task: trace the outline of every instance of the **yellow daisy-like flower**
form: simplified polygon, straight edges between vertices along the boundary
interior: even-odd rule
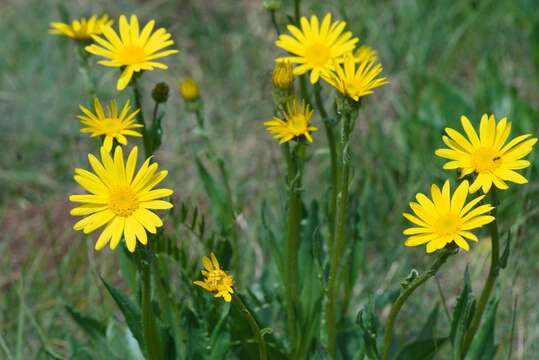
[[[353,52],[356,62],[374,62],[378,61],[378,55],[377,51],[372,48],[368,46],[363,45]]]
[[[444,169],[461,169],[461,178],[473,173],[477,175],[470,188],[470,192],[475,192],[481,187],[484,193],[488,192],[493,184],[500,189],[508,189],[507,181],[522,184],[527,183],[527,179],[516,171],[530,166],[530,162],[522,159],[532,151],[533,145],[537,142],[537,138],[530,138],[530,134],[520,135],[506,143],[511,130],[511,124],[505,117],[497,123],[493,115],[487,116],[486,114],[482,116],[478,135],[467,117],[461,116],[461,123],[467,137],[455,130],[447,127],[442,140],[450,149],[439,149],[434,152],[438,156],[451,160],[444,165]]]
[[[403,234],[409,236],[405,243],[406,246],[415,246],[427,244],[426,248],[427,254],[442,249],[449,243],[453,242],[465,251],[469,250],[469,245],[465,239],[478,241],[478,237],[470,231],[493,221],[494,217],[486,214],[494,208],[488,204],[476,206],[486,195],[479,196],[465,204],[469,191],[469,183],[465,179],[457,188],[452,197],[450,193],[450,185],[447,179],[441,189],[434,184],[431,188],[431,196],[432,200],[422,193],[416,195],[417,202],[411,202],[410,206],[415,215],[403,212],[403,216],[416,226],[404,229]]]
[[[301,136],[304,136],[309,142],[313,142],[310,132],[318,130],[316,127],[310,126],[310,122],[313,112],[307,104],[303,101],[300,106],[295,99],[292,101],[287,103],[284,113],[284,120],[277,117],[275,117],[271,120],[264,122],[268,132],[275,134],[275,138],[279,140],[279,145]]]
[[[174,44],[170,34],[164,28],[160,28],[152,33],[155,23],[154,19],[147,23],[141,31],[139,31],[139,24],[137,16],[132,15],[129,24],[125,15],[119,17],[119,35],[109,26],[103,27],[103,34],[104,38],[96,35],[91,36],[96,43],[84,48],[89,52],[107,59],[99,61],[100,64],[110,67],[119,67],[124,69],[117,83],[117,89],[122,90],[127,86],[134,72],[139,72],[145,70],[153,70],[154,68],[167,69],[167,65],[154,60],[179,52],[173,49],[162,50]]]
[[[106,151],[111,151],[114,138],[122,145],[127,145],[127,140],[126,136],[143,137],[140,133],[134,129],[143,127],[143,125],[135,123],[135,116],[139,113],[140,109],[134,111],[129,113],[131,107],[129,100],[123,106],[121,113],[118,112],[116,101],[112,100],[106,110],[104,110],[97,96],[94,100],[94,104],[95,114],[85,107],[80,104],[80,110],[85,114],[77,116],[83,124],[88,126],[80,130],[83,133],[90,133],[92,137],[105,136],[103,145]]]
[[[371,60],[367,61],[357,62],[356,58],[351,54],[347,54],[344,58],[342,63],[335,63],[334,71],[328,74],[322,74],[323,79],[344,95],[349,97],[356,101],[361,97],[368,95],[373,93],[373,89],[388,83],[385,77],[376,78],[382,72],[383,68],[380,64]]]
[[[88,19],[82,18],[74,20],[69,24],[58,22],[50,22],[51,29],[48,30],[50,34],[66,36],[75,40],[90,40],[93,35],[97,35],[102,33],[102,28],[105,26],[111,26],[113,22],[106,14],[98,18],[94,15]]]
[[[218,261],[214,253],[211,253],[209,259],[206,255],[202,259],[204,270],[200,271],[204,277],[203,281],[194,281],[193,283],[211,292],[215,293],[214,297],[223,297],[224,301],[230,302],[232,298],[231,294],[234,294],[233,286],[234,282],[233,277],[221,269]]]
[[[101,161],[91,154],[87,156],[94,173],[80,168],[75,169],[74,179],[90,194],[78,195],[70,195],[69,200],[73,202],[83,204],[71,210],[71,216],[86,216],[74,225],[74,230],[82,230],[86,235],[101,227],[105,227],[97,239],[95,249],[100,250],[110,242],[110,248],[115,250],[123,235],[129,252],[135,251],[137,240],[145,246],[148,240],[146,231],[155,234],[156,228],[162,226],[164,222],[151,210],[160,210],[169,209],[173,206],[169,201],[159,200],[173,194],[173,190],[164,188],[154,189],[168,174],[167,170],[157,171],[158,163],[150,163],[151,158],[146,159],[138,171],[135,171],[137,160],[137,146],[132,149],[125,164],[121,146],[116,146],[113,158],[110,153],[102,147],[101,152]]]
[[[299,75],[311,71],[310,76],[311,83],[316,83],[322,74],[328,74],[333,67],[335,61],[347,53],[353,51],[358,40],[353,36],[351,32],[343,32],[346,26],[345,21],[339,21],[331,22],[331,14],[327,13],[320,25],[319,20],[314,14],[309,21],[306,17],[302,17],[300,21],[301,29],[293,25],[288,25],[287,28],[292,35],[282,33],[274,44],[295,56],[281,57],[276,61],[287,61],[297,65],[294,69],[294,74]]]

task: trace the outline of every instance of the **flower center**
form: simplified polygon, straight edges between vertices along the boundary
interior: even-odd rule
[[[103,120],[101,124],[104,132],[108,135],[118,135],[122,129],[122,123],[116,118],[107,118]]]
[[[129,45],[120,50],[119,54],[119,58],[120,62],[126,65],[131,65],[140,63],[144,62],[146,56],[145,51],[143,47],[137,46]]]
[[[441,236],[455,234],[460,231],[461,222],[460,218],[457,214],[449,212],[440,216],[438,220],[435,225],[436,232]]]
[[[297,114],[290,116],[287,120],[288,124],[290,128],[296,135],[300,135],[306,131],[306,126],[307,122],[305,116],[302,114]]]
[[[330,57],[330,52],[327,46],[323,44],[319,43],[314,43],[305,49],[305,57],[308,63],[314,66],[321,66],[327,63]]]
[[[211,288],[216,290],[225,287],[231,286],[230,282],[229,277],[224,271],[220,270],[214,270],[209,273],[207,279],[208,284]]]
[[[499,167],[500,163],[500,158],[496,156],[498,152],[494,148],[490,147],[481,147],[476,151],[472,154],[471,159],[472,165],[479,173],[486,172],[490,172],[494,170]]]
[[[111,189],[109,196],[109,209],[117,215],[123,217],[127,217],[131,215],[134,211],[138,209],[139,203],[135,192],[130,188],[126,186]]]

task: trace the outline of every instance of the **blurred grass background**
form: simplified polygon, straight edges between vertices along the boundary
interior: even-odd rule
[[[441,136],[444,126],[459,127],[459,116],[465,114],[476,122],[485,111],[513,121],[513,133],[536,133],[539,126],[539,11],[535,0],[439,0],[435,2],[406,0],[341,0],[337,1],[303,0],[302,13],[323,15],[327,10],[346,20],[361,42],[377,49],[390,84],[367,99],[355,136],[353,190],[357,199],[352,210],[361,220],[361,242],[365,260],[361,266],[360,282],[354,289],[355,298],[396,288],[411,268],[424,269],[431,260],[420,248],[405,249],[401,232],[404,222],[401,214],[415,192],[428,190],[431,182],[441,183],[449,174],[441,170],[443,160],[434,157],[433,151],[442,145]],[[94,237],[84,238],[73,230],[67,195],[78,190],[71,178],[74,167],[86,167],[86,155],[95,145],[79,134],[78,105],[91,102],[83,90],[74,48],[68,39],[47,35],[48,22],[60,20],[58,0],[5,0],[0,3],[0,129],[0,269],[0,348],[25,358],[69,357],[70,342],[84,342],[84,337],[65,314],[66,303],[102,318],[119,315],[98,281],[97,273],[119,280],[118,265],[111,251],[93,252]],[[198,203],[204,212],[210,214],[208,200],[193,164],[193,157],[202,150],[194,119],[185,111],[176,91],[179,79],[190,75],[200,83],[210,135],[219,140],[213,143],[226,160],[240,208],[241,240],[247,271],[241,282],[257,289],[262,266],[274,266],[264,252],[260,211],[264,201],[276,223],[284,200],[284,169],[277,144],[265,133],[261,121],[272,116],[270,76],[274,57],[280,52],[274,47],[275,33],[260,0],[215,1],[209,0],[65,1],[71,18],[105,12],[112,16],[135,13],[145,21],[154,19],[172,33],[181,54],[167,59],[170,69],[143,75],[147,95],[158,81],[167,81],[172,91],[166,110],[164,140],[157,159],[170,173],[167,183],[176,190],[176,200]],[[501,344],[500,354],[506,354],[512,338],[513,358],[530,359],[539,355],[539,318],[537,278],[539,271],[539,190],[537,150],[530,155],[534,165],[525,171],[531,184],[513,187],[502,195],[501,228],[512,229],[513,241],[511,261],[499,279],[502,300],[499,311],[497,338]],[[437,279],[450,307],[459,293],[465,267],[469,265],[476,294],[480,291],[488,262],[489,240],[484,238],[468,252],[450,260]],[[327,179],[328,158],[323,131],[316,133],[307,168],[305,200],[322,199],[326,190],[318,179]],[[398,319],[397,333],[405,336],[441,299],[435,281],[420,289]],[[97,66],[92,68],[102,99],[112,97],[117,72]],[[354,300],[349,313],[352,318],[363,304]],[[291,1],[283,1],[283,12],[291,14]],[[119,95],[123,100],[131,96],[129,89]],[[519,299],[516,314],[512,311],[515,297]]]

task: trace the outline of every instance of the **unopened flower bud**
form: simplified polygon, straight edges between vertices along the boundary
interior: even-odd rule
[[[273,70],[272,77],[272,82],[274,87],[283,90],[288,90],[293,87],[294,78],[293,69],[292,65],[288,62],[277,62]]]
[[[279,0],[264,0],[263,3],[264,8],[268,11],[270,11],[274,12],[280,9],[281,5],[281,1]]]
[[[196,82],[196,81],[191,78],[187,78],[187,79],[181,81],[179,86],[179,90],[180,94],[186,102],[191,102],[197,100],[199,97],[199,93],[198,86]]]
[[[156,103],[163,103],[167,101],[169,93],[169,88],[167,84],[163,82],[161,82],[156,84],[152,92],[152,97]]]

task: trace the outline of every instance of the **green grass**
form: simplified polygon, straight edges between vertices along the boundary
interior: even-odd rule
[[[303,0],[303,14],[332,12],[347,20],[350,28],[364,44],[377,48],[390,84],[367,99],[354,135],[352,203],[360,224],[358,249],[365,253],[349,312],[351,320],[365,304],[356,300],[369,295],[374,297],[396,288],[412,268],[423,269],[432,261],[420,248],[404,248],[401,232],[404,222],[401,214],[416,191],[426,191],[432,182],[441,182],[449,175],[441,169],[443,161],[432,154],[440,145],[444,126],[459,127],[459,116],[465,114],[476,121],[484,111],[513,120],[513,133],[536,133],[539,128],[539,17],[534,0],[496,1],[442,0],[434,2],[420,1],[325,1]],[[111,251],[93,252],[93,237],[84,238],[72,230],[67,195],[78,190],[71,176],[74,167],[86,166],[85,156],[95,145],[78,132],[78,105],[90,103],[79,77],[77,56],[68,40],[47,35],[48,22],[60,19],[57,0],[6,1],[0,4],[0,144],[0,232],[0,358],[38,358],[79,356],[70,352],[75,342],[85,344],[85,337],[65,313],[65,304],[104,319],[119,315],[96,274],[107,274],[112,283],[121,284],[116,257]],[[268,220],[277,235],[285,198],[284,169],[279,148],[264,131],[261,121],[272,117],[271,69],[276,55],[275,33],[260,1],[123,1],[115,3],[100,1],[89,7],[85,1],[66,2],[72,17],[103,11],[113,16],[133,12],[145,19],[153,19],[170,30],[181,53],[166,60],[171,69],[143,75],[147,95],[157,81],[167,81],[172,91],[166,110],[164,144],[156,157],[170,173],[167,183],[175,189],[177,200],[198,204],[215,229],[218,225],[211,217],[211,206],[192,161],[205,152],[193,117],[184,110],[176,91],[178,80],[188,75],[200,82],[209,132],[219,153],[225,158],[240,211],[240,242],[243,250],[241,284],[257,292],[273,288],[277,275],[274,260],[265,255],[268,245],[261,218],[262,204],[267,204]],[[511,337],[513,341],[513,358],[528,359],[539,355],[539,324],[537,279],[539,250],[538,159],[536,150],[531,156],[534,165],[527,170],[528,186],[516,186],[502,195],[501,228],[513,230],[512,255],[507,269],[502,273],[499,290],[502,295],[497,326],[500,358],[506,358]],[[438,277],[448,303],[452,307],[461,288],[464,268],[469,265],[476,295],[480,292],[488,261],[489,241],[485,237],[468,252],[451,259]],[[396,338],[407,339],[440,299],[435,282],[429,282],[407,303],[397,322]],[[304,185],[306,202],[322,199],[326,190],[319,179],[327,179],[328,158],[323,131],[316,133]],[[117,72],[96,66],[92,68],[100,94],[112,96]],[[511,334],[513,298],[518,297],[515,333]],[[197,256],[203,246],[181,233]],[[286,13],[292,13],[290,0],[285,5]],[[388,306],[378,310],[384,319]],[[436,331],[447,330],[442,323]],[[121,97],[130,96],[129,89]]]

